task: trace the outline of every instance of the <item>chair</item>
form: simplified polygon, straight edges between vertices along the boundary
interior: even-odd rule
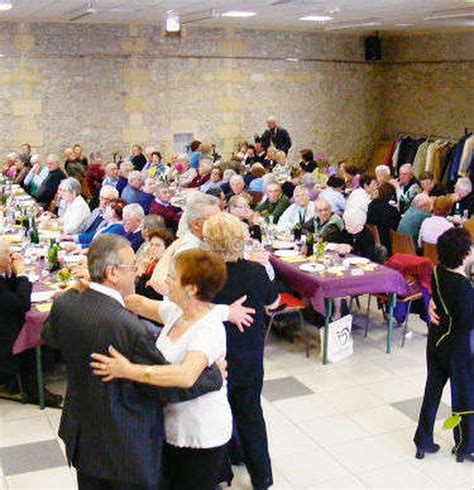
[[[464,228],[470,233],[472,242],[474,243],[474,218],[473,218],[466,220],[464,223]]]
[[[390,238],[392,249],[392,254],[400,253],[412,255],[416,255],[416,248],[412,236],[407,234],[403,234],[393,230],[390,230]]]
[[[423,252],[423,256],[429,259],[433,262],[434,265],[438,265],[439,261],[437,249],[436,245],[425,242],[423,242],[422,245]]]
[[[267,342],[273,323],[278,316],[283,316],[289,314],[296,313],[299,318],[299,323],[300,329],[303,335],[305,345],[306,357],[309,357],[310,340],[306,330],[302,313],[301,311],[307,307],[306,303],[299,299],[288,293],[280,293],[280,305],[274,310],[270,312],[266,335],[265,338],[265,343]]]
[[[380,235],[377,226],[373,224],[367,224],[367,226],[371,233],[373,237],[375,244],[376,245],[380,246],[381,244]]]

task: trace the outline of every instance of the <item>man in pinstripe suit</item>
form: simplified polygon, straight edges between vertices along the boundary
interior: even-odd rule
[[[89,364],[91,352],[107,352],[108,345],[112,345],[134,362],[153,364],[165,364],[165,359],[155,347],[155,338],[143,322],[125,308],[123,298],[133,292],[136,272],[135,256],[129,243],[121,237],[114,235],[105,235],[96,239],[89,248],[88,263],[91,284],[85,291],[69,290],[54,302],[45,330],[45,341],[62,351],[66,364],[68,387],[59,433],[65,443],[68,461],[77,468],[79,490],[138,490],[163,488],[160,484],[160,469],[163,434],[162,404],[191,399],[210,391],[218,390],[222,384],[222,375],[217,365],[207,369],[192,389],[156,389],[121,380],[107,385],[92,374]]]

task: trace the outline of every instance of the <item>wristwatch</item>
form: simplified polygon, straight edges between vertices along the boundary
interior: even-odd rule
[[[144,382],[149,383],[151,382],[152,378],[153,375],[156,374],[156,370],[155,370],[154,366],[147,366],[145,369],[143,376],[143,378]]]

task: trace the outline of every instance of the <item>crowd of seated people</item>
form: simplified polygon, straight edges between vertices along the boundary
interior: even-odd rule
[[[189,152],[173,156],[169,163],[156,146],[133,145],[129,160],[105,161],[97,151],[87,159],[80,144],[66,150],[64,164],[53,153],[43,159],[25,145],[20,155],[9,153],[2,172],[34,197],[48,216],[57,216],[63,240],[70,241],[75,253],[87,255],[89,261],[98,259],[93,252],[107,243],[136,257],[136,262],[120,264],[134,273],[135,289],[141,299],[127,305],[132,312],[139,313],[138,308],[150,308],[148,301],[161,301],[171,293],[185,309],[196,305],[204,318],[213,299],[227,305],[238,300],[241,293],[249,295],[245,303],[256,310],[256,330],[241,339],[227,318],[216,319],[216,330],[223,321],[230,355],[229,409],[237,422],[234,428],[234,442],[240,441],[254,488],[268,488],[272,480],[265,428],[259,400],[263,375],[263,316],[267,308],[278,305],[274,273],[267,253],[262,246],[263,234],[270,228],[288,236],[299,227],[303,233],[314,233],[319,239],[336,243],[339,254],[353,253],[380,262],[391,254],[390,230],[411,235],[420,252],[423,242],[435,244],[444,231],[454,226],[449,216],[453,213],[466,217],[472,217],[474,201],[471,180],[461,176],[450,193],[426,174],[420,181],[415,178],[411,164],[402,165],[396,179],[387,165],[379,165],[371,175],[345,159],[332,171],[315,159],[312,149],[303,149],[297,162],[288,153],[292,143],[287,131],[279,127],[273,117],[268,119],[268,128],[255,145],[242,142],[229,160],[224,161],[216,152],[215,146],[195,140],[190,144]],[[207,294],[203,294],[201,281],[185,271],[188,265],[207,260],[220,274],[219,286]],[[107,280],[109,285],[126,279],[107,270],[91,277],[91,268],[82,276],[92,284]],[[161,318],[169,329],[176,312],[155,304],[157,314],[149,315],[151,319]],[[221,258],[191,255],[175,270],[183,253],[195,249],[214,252]],[[18,319],[22,319],[30,304],[26,300],[18,306]],[[252,366],[254,377],[251,383],[240,370]],[[8,264],[14,274],[22,269],[19,261]],[[369,224],[377,229],[381,244],[377,245]],[[252,358],[248,360],[242,352],[251,345]],[[174,459],[182,456],[173,448],[167,448]],[[11,287],[29,289],[21,282],[13,282]],[[336,303],[335,317],[340,314],[340,303]],[[251,418],[249,407],[259,416]],[[136,381],[128,370],[126,377]],[[177,280],[184,287],[179,291]],[[205,358],[214,361],[216,356]]]

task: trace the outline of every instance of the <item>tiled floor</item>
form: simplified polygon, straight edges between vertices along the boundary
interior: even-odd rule
[[[316,352],[307,360],[300,345],[273,338],[266,351],[266,378],[263,403],[268,429],[276,490],[295,489],[403,488],[408,489],[428,488],[473,490],[474,486],[474,462],[456,463],[450,453],[452,442],[451,434],[441,430],[442,421],[449,413],[449,389],[445,391],[437,422],[436,437],[442,448],[437,455],[427,455],[423,461],[415,460],[412,440],[424,387],[426,327],[413,315],[409,324],[415,332],[402,350],[399,346],[400,330],[396,331],[392,355],[385,355],[385,330],[377,313],[373,312],[374,321],[367,340],[360,329],[354,330],[354,355],[340,363],[323,366]],[[62,445],[57,436],[60,412],[50,409],[40,412],[37,408],[0,400],[0,490],[33,489],[75,489],[75,474],[65,464]],[[236,477],[231,489],[242,490],[251,488],[245,468],[235,468]],[[356,315],[355,323],[363,324],[363,320]]]

